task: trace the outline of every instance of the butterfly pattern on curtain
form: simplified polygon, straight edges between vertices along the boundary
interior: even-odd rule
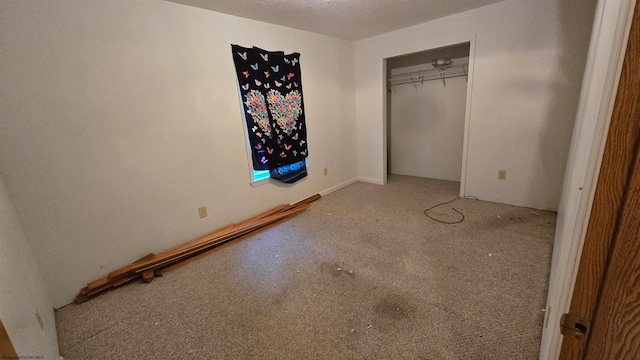
[[[307,176],[305,159],[308,155],[307,139],[302,90],[299,52],[286,55],[282,52],[271,52],[256,47],[247,48],[236,45],[231,45],[248,132],[252,155],[253,169],[258,170],[270,170],[270,177],[290,184]]]

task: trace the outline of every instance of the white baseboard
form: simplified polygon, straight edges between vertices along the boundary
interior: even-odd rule
[[[370,183],[381,185],[384,185],[383,181],[378,179],[368,178],[361,177],[357,179],[358,181]]]
[[[360,179],[356,178],[353,178],[355,179],[352,179],[334,186],[320,192],[320,195],[323,196],[338,190],[354,183],[358,181]]]

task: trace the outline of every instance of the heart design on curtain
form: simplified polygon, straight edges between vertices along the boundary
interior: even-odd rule
[[[295,90],[288,93],[284,96],[277,90],[270,90],[267,95],[267,101],[269,104],[269,109],[273,118],[276,122],[278,126],[283,132],[289,136],[297,129],[297,121],[302,111],[302,97],[299,91]]]
[[[266,136],[270,138],[272,137],[272,132],[267,111],[267,108],[264,96],[260,91],[252,90],[245,95],[245,103],[249,109],[248,111],[251,115],[254,121]]]

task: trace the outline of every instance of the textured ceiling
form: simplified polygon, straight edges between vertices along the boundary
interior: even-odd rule
[[[173,2],[211,10],[237,16],[350,40],[357,40],[395,30],[490,4],[499,2],[504,0],[168,0]]]

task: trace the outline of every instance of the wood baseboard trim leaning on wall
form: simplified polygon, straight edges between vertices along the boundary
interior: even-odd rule
[[[162,273],[174,270],[191,262],[207,255],[216,250],[219,246],[235,240],[241,240],[274,226],[295,216],[300,212],[309,208],[310,203],[321,198],[320,194],[316,194],[293,204],[283,204],[237,224],[232,224],[207,235],[175,247],[156,255],[151,253],[131,264],[111,272],[105,277],[91,282],[81,289],[75,300],[76,305],[82,303],[117,287],[139,278],[147,283],[152,281],[154,277],[161,277]]]

